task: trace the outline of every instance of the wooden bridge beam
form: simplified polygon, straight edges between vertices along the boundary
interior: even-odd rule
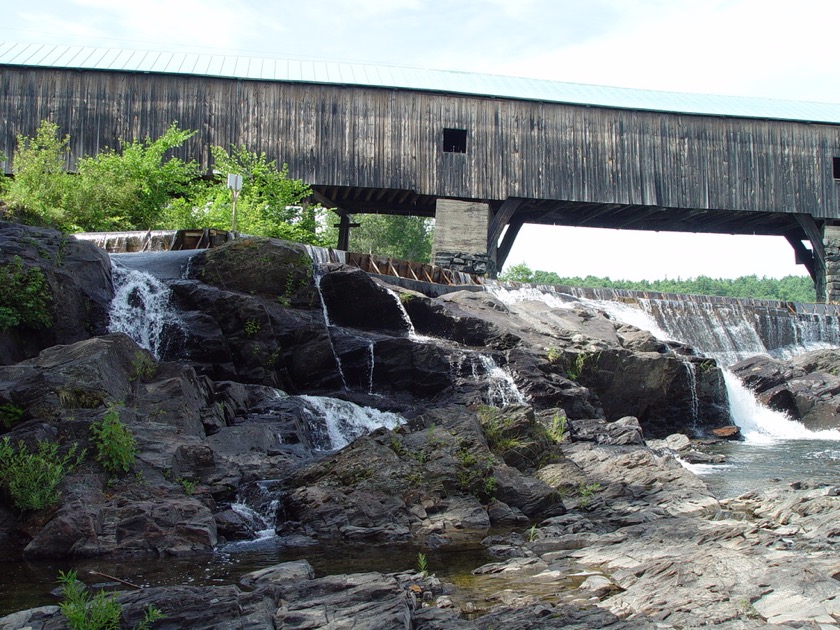
[[[516,237],[525,222],[520,218],[514,217],[509,223],[501,243],[498,247],[496,254],[496,266],[497,270],[501,270],[509,254]]]

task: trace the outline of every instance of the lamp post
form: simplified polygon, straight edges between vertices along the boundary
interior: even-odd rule
[[[227,187],[231,190],[232,198],[232,209],[231,232],[236,233],[236,204],[239,193],[241,191],[243,179],[241,175],[233,174],[227,174]]]

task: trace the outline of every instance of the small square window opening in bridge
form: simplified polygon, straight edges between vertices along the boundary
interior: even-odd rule
[[[467,131],[463,129],[453,129],[447,128],[443,130],[443,148],[444,152],[455,153],[466,153],[467,147]]]
[[[840,180],[840,157],[833,157],[833,178],[836,180]]]

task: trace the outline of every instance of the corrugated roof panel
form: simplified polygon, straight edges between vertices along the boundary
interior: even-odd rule
[[[233,69],[233,76],[240,78],[249,78],[250,59],[246,57],[239,57],[239,56],[235,58],[235,63]]]
[[[44,52],[45,53],[42,59],[38,65],[44,65],[49,66],[57,63],[61,63],[62,60],[66,60],[68,55],[65,49],[56,47],[45,47]],[[22,52],[22,49],[18,50]]]
[[[27,58],[26,63],[30,64],[40,64],[50,51],[50,47],[39,45],[33,45],[28,48],[26,52]]]
[[[840,123],[840,104],[799,102],[785,100],[678,93],[599,86],[533,79],[436,70],[426,70],[366,64],[346,64],[293,60],[277,60],[203,54],[157,53],[113,49],[0,42],[0,65],[9,65],[184,74],[270,80],[349,84],[555,102],[679,113]]]
[[[108,55],[109,49],[95,49],[89,58],[86,64],[93,68],[98,69],[102,68],[102,60]],[[107,65],[104,67],[107,69]]]
[[[154,66],[155,62],[160,55],[160,52],[146,52],[137,62],[136,67],[138,71],[143,72],[148,72],[152,70]]]
[[[119,59],[121,55],[121,51],[114,49],[107,49],[97,62],[96,68],[106,70],[115,67],[118,63]]]
[[[174,53],[162,52],[154,61],[151,71],[163,73],[172,72],[173,67],[170,63],[174,57]]]
[[[7,57],[11,57],[11,52],[16,46],[14,43],[0,42],[0,58]]]
[[[220,65],[219,76],[232,76],[235,70],[236,64],[237,61],[235,57],[222,57]]]

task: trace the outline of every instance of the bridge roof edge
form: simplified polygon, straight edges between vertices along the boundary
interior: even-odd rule
[[[412,90],[476,96],[682,114],[840,124],[840,103],[823,103],[750,97],[671,92],[602,86],[518,77],[368,64],[291,59],[285,60],[232,55],[139,51],[125,49],[0,42],[0,66],[11,66],[170,74],[264,81],[294,82]]]

